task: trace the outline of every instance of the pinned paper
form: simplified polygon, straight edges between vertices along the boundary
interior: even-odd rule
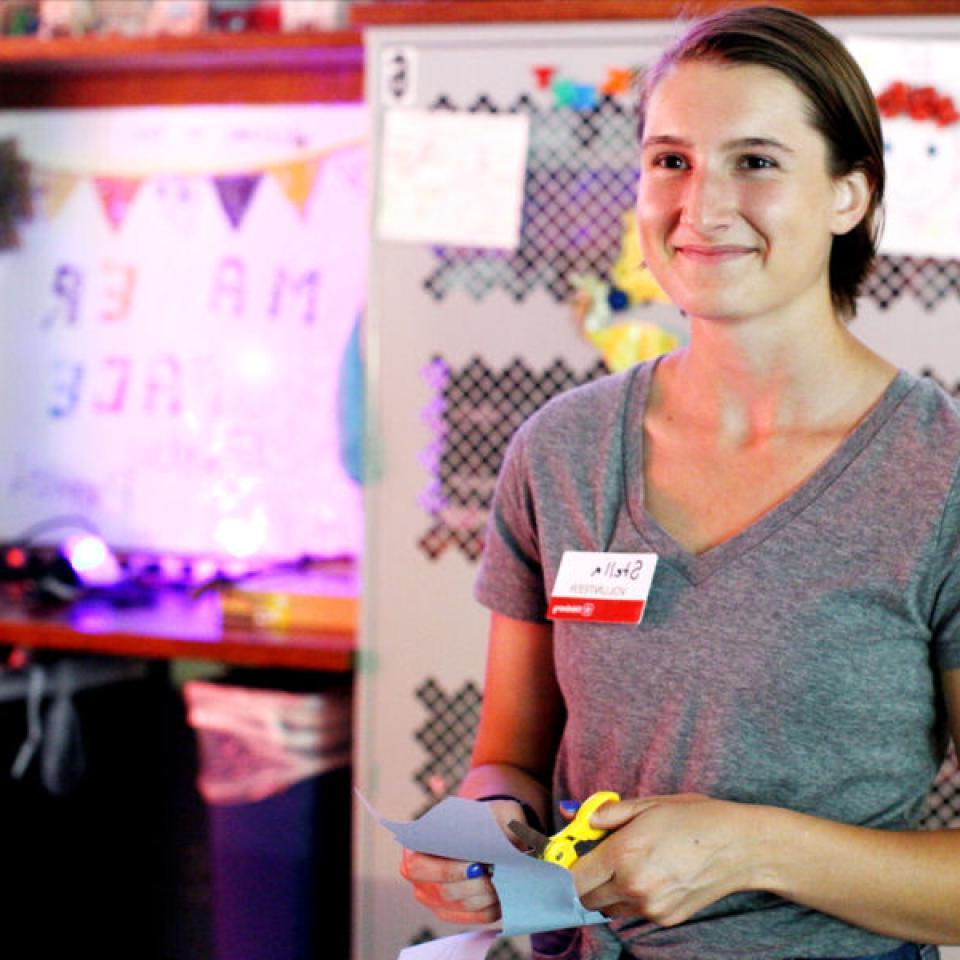
[[[572,875],[564,868],[522,853],[507,839],[487,803],[453,797],[444,800],[416,821],[408,822],[389,821],[381,816],[361,798],[368,809],[394,836],[401,845],[411,850],[459,860],[493,865],[491,878],[500,900],[502,919],[501,936],[513,936],[607,922],[602,913],[586,910],[577,896]],[[466,952],[446,953],[441,952],[428,957],[448,957],[463,960],[475,954]],[[478,949],[474,940],[464,940],[457,950]],[[415,960],[404,951],[400,960]],[[427,960],[418,954],[416,960]]]
[[[884,220],[879,252],[886,254],[954,258],[960,255],[960,126],[950,108],[960,102],[960,43],[946,41],[893,39],[877,37],[849,37],[846,44],[864,72],[876,96],[882,101],[894,85],[923,90],[931,100],[939,101],[940,110],[883,111],[884,159],[887,171]]]
[[[386,111],[383,136],[378,229],[382,239],[470,247],[513,249],[519,244],[527,153],[529,120],[526,115],[494,115],[395,109]]]
[[[497,931],[485,929],[425,942],[402,950],[398,956],[398,960],[484,960],[492,943],[499,935]]]

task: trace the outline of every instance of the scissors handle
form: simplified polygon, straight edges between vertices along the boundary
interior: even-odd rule
[[[555,863],[566,868],[570,867],[579,857],[584,844],[592,843],[601,839],[606,835],[607,831],[595,828],[590,825],[590,818],[600,807],[609,802],[619,802],[620,795],[612,791],[600,791],[591,795],[580,806],[573,820],[565,827],[550,838],[541,856],[543,860]]]

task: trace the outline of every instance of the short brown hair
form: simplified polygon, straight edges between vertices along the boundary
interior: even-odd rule
[[[639,133],[642,141],[648,100],[659,81],[676,65],[691,59],[766,66],[787,76],[804,95],[810,107],[810,121],[827,142],[831,175],[839,177],[861,169],[868,179],[872,198],[863,219],[848,233],[834,237],[829,264],[829,281],[834,308],[846,319],[855,315],[858,292],[875,259],[882,217],[882,205],[885,183],[884,154],[880,118],[874,96],[859,66],[838,38],[807,16],[780,7],[756,6],[726,10],[696,22],[664,52],[643,78],[639,106]]]

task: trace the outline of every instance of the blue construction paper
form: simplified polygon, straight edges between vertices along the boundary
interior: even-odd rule
[[[391,821],[382,817],[364,800],[365,805],[405,848],[438,856],[493,865],[492,880],[500,899],[503,936],[512,936],[607,922],[601,913],[587,910],[579,901],[571,874],[564,868],[522,853],[507,839],[487,803],[452,797],[444,800],[417,820],[410,822]]]

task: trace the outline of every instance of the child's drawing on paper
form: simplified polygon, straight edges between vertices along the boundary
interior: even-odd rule
[[[884,226],[880,246],[881,253],[946,258],[960,258],[960,113],[955,105],[960,102],[960,45],[950,42],[863,37],[847,39],[847,45],[863,69],[876,96],[882,119],[887,170]]]
[[[950,96],[929,85],[915,86],[896,80],[878,95],[877,100],[882,115],[888,190],[883,249],[887,252],[960,255],[960,204],[957,199],[960,188],[960,117]]]

